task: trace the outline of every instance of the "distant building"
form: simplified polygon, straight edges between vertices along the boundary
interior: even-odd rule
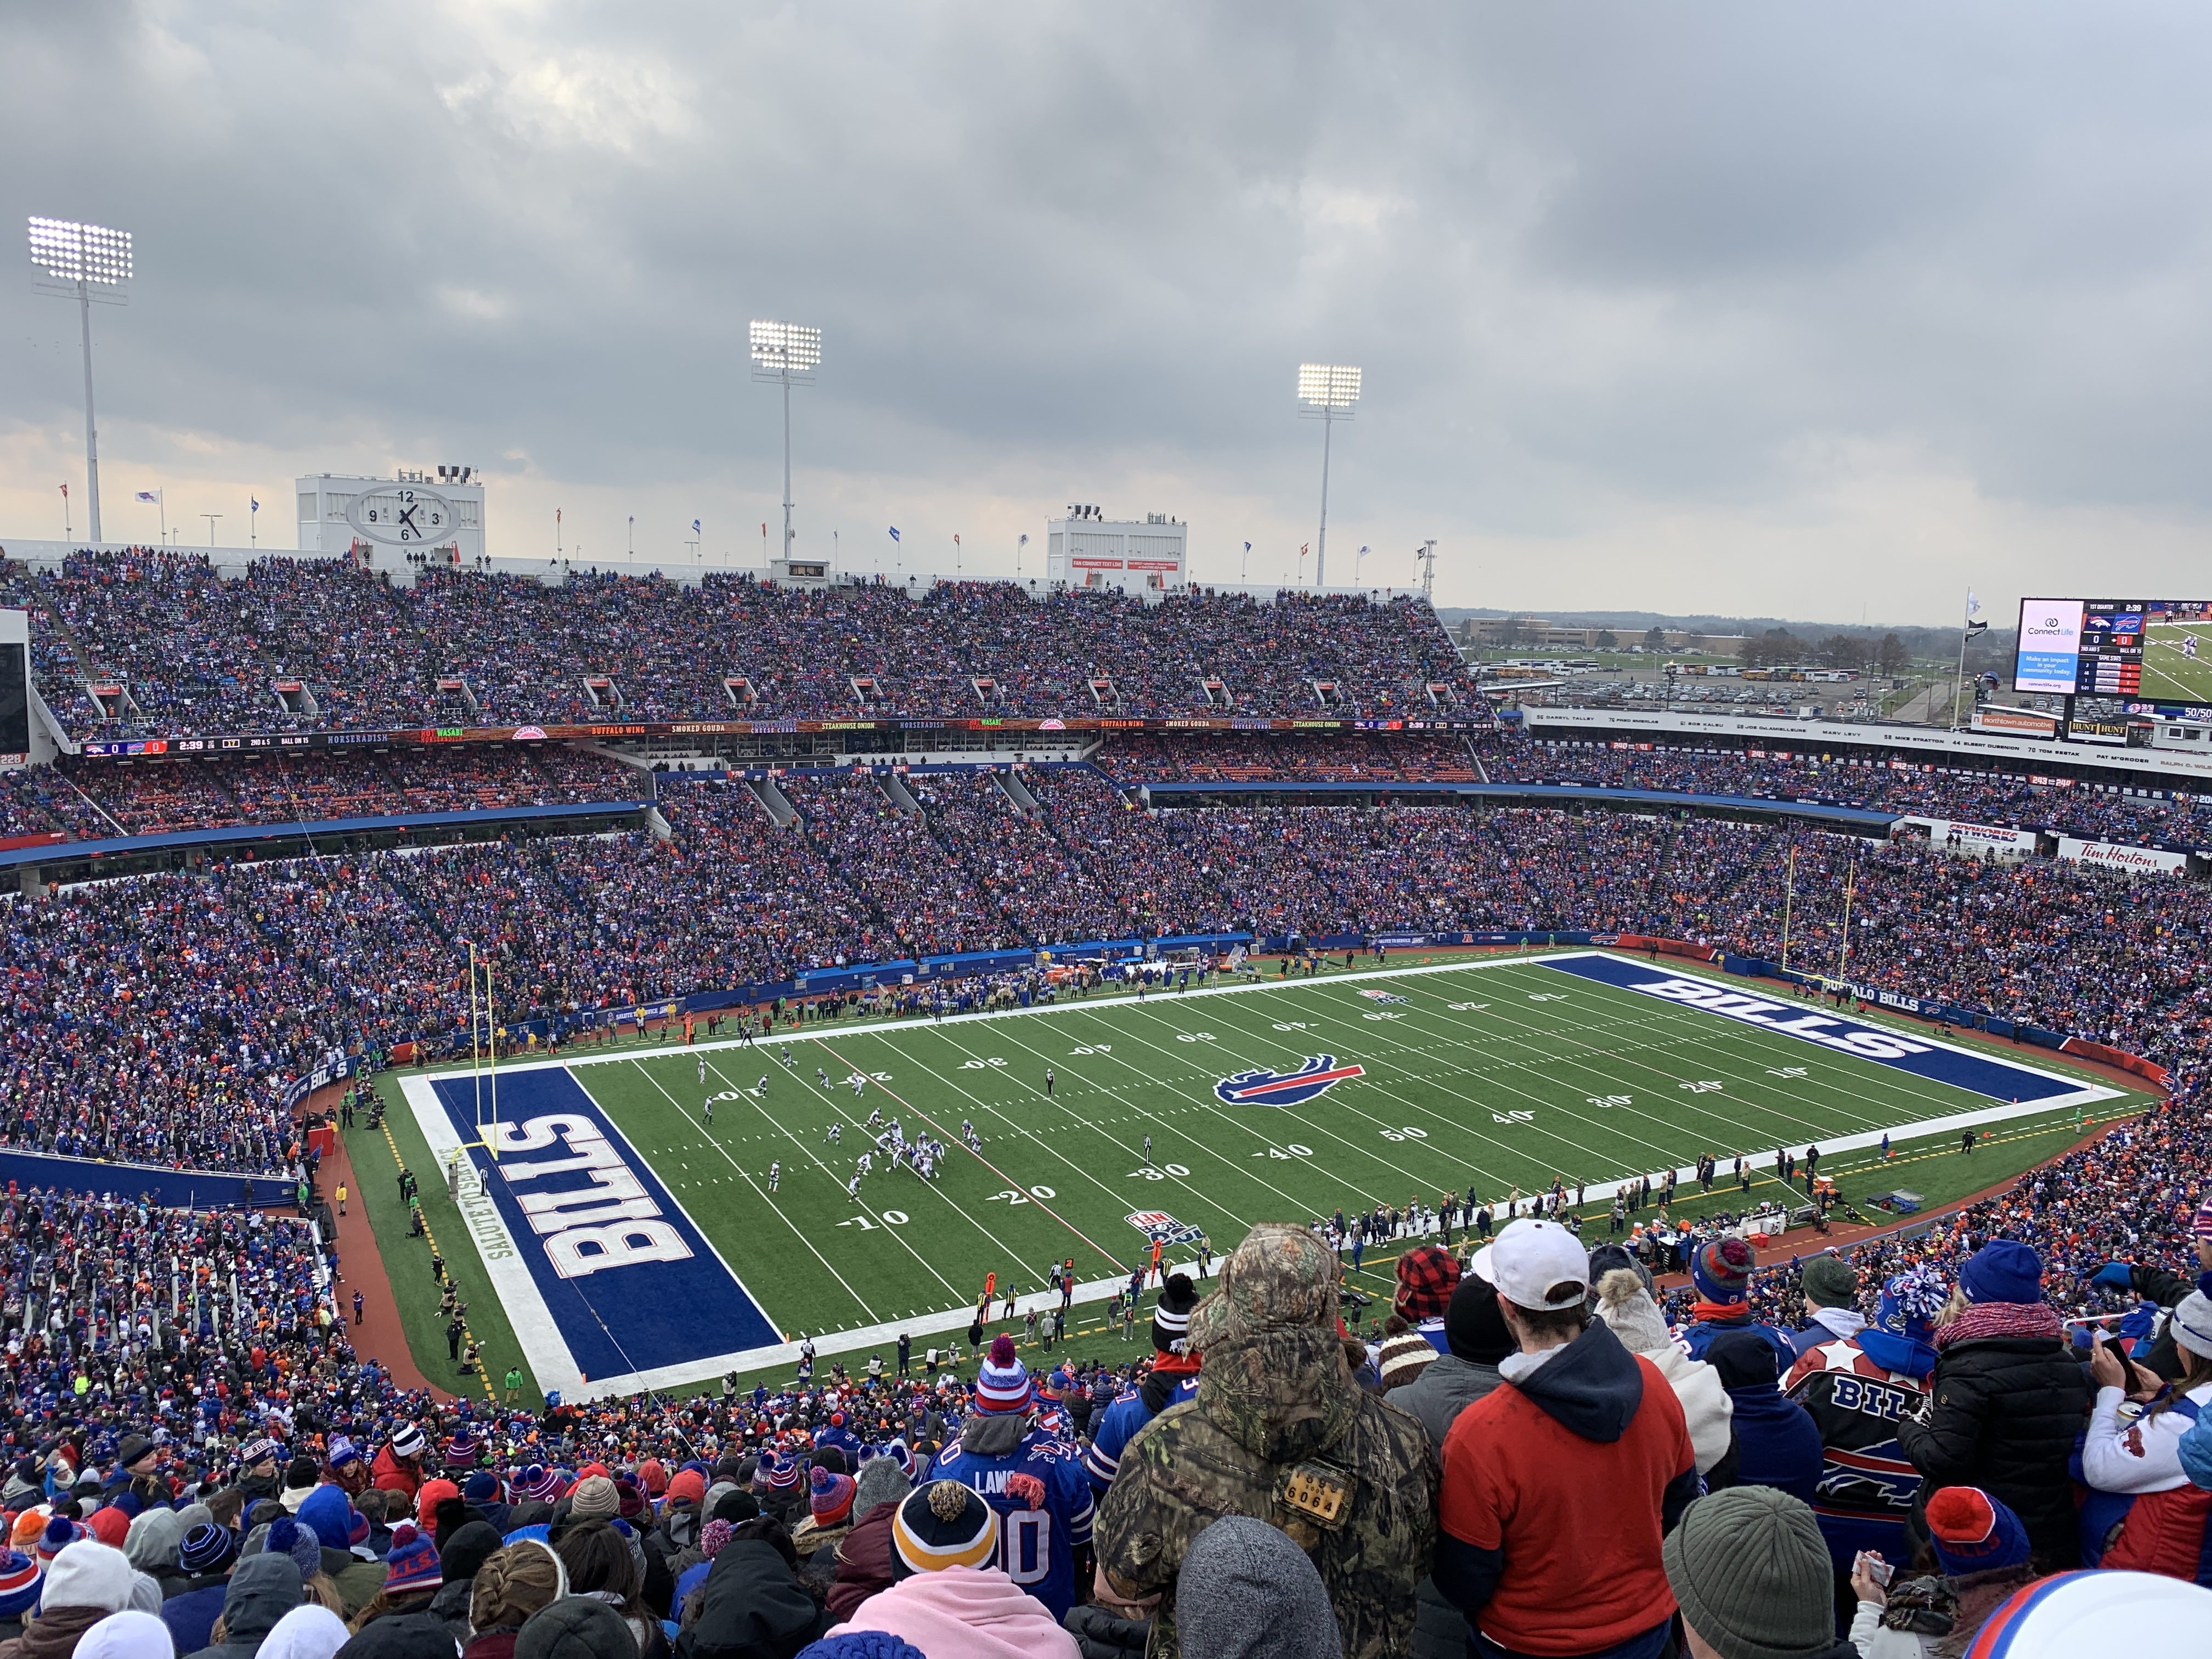
[[[1048,521],[1047,577],[1055,586],[1158,594],[1183,587],[1187,577],[1188,526],[1164,514],[1150,514],[1145,522],[1106,520],[1096,507],[1072,507],[1068,517]]]
[[[373,562],[376,553],[428,555],[442,562],[472,562],[485,551],[484,489],[471,467],[441,466],[432,474],[418,469],[400,469],[389,479],[324,473],[295,480],[299,550],[308,554],[367,556]]]

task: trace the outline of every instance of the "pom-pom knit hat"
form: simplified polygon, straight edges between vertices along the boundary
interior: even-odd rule
[[[437,1588],[443,1583],[441,1563],[430,1535],[417,1529],[411,1522],[403,1521],[393,1528],[392,1546],[386,1559],[387,1573],[385,1589],[391,1595]]]
[[[900,1504],[893,1526],[894,1578],[957,1566],[984,1567],[995,1559],[1000,1544],[997,1514],[980,1495],[963,1483],[942,1480],[915,1491]]]
[[[36,1554],[42,1565],[50,1564],[59,1553],[70,1544],[88,1534],[83,1528],[64,1516],[56,1516],[49,1519],[36,1547]]]
[[[1152,1318],[1152,1338],[1156,1350],[1164,1352],[1179,1352],[1187,1335],[1190,1315],[1199,1299],[1191,1280],[1187,1274],[1177,1273],[1168,1276],[1155,1307]]]
[[[42,1589],[43,1571],[36,1558],[12,1549],[0,1554],[0,1618],[19,1618],[37,1603]]]
[[[1728,1305],[1747,1303],[1750,1279],[1756,1259],[1751,1246],[1741,1238],[1728,1237],[1710,1241],[1693,1254],[1691,1265],[1692,1279],[1699,1296],[1710,1303]]]
[[[1952,1486],[1941,1489],[1929,1498],[1925,1507],[1926,1522],[1937,1559],[1948,1577],[2023,1565],[2029,1559],[2030,1545],[2022,1523],[2009,1508],[1978,1487]]]
[[[826,1528],[844,1524],[849,1518],[856,1482],[853,1477],[817,1467],[811,1471],[809,1502],[811,1513],[817,1526]]]
[[[1020,1359],[1011,1335],[997,1336],[980,1369],[975,1388],[976,1411],[988,1413],[1004,1413],[1024,1410],[1031,1401],[1032,1385],[1029,1372]]]

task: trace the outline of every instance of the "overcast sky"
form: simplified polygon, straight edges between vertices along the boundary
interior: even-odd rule
[[[242,544],[251,493],[265,542],[292,545],[291,477],[461,461],[490,469],[493,550],[550,554],[558,507],[570,552],[647,554],[677,558],[697,516],[710,554],[757,565],[780,498],[778,398],[746,375],[747,319],[788,316],[825,330],[821,384],[795,396],[799,547],[889,568],[892,524],[911,568],[1012,573],[1016,539],[1073,500],[1188,519],[1200,578],[1284,577],[1316,532],[1322,434],[1293,400],[1302,358],[1363,365],[1366,398],[1334,442],[1330,575],[1407,583],[1420,540],[1439,543],[1439,603],[1949,622],[1971,583],[1996,609],[2021,592],[2212,591],[2212,378],[2207,378],[2212,13],[2184,5],[1441,4],[748,5],[726,0],[77,0],[0,6],[0,207],[125,226],[137,237],[131,306],[94,314],[106,535],[154,538],[136,489],[164,489],[172,526]],[[60,482],[83,494],[76,310],[36,293],[21,258],[0,296],[0,538],[61,534]]]

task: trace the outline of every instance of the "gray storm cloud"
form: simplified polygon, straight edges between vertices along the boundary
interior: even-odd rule
[[[2197,88],[2212,21],[2182,7],[1403,6],[734,6],[727,4],[149,3],[0,10],[0,204],[130,227],[140,248],[133,305],[97,320],[109,532],[149,535],[119,504],[146,482],[189,499],[283,494],[290,473],[463,459],[495,469],[495,544],[550,551],[553,507],[587,547],[675,549],[700,516],[718,550],[750,558],[778,494],[775,401],[745,378],[746,320],[789,315],[825,329],[826,368],[798,406],[801,535],[873,559],[896,521],[909,562],[1011,570],[1014,537],[1071,499],[1188,518],[1201,574],[1276,576],[1312,533],[1319,442],[1290,395],[1302,357],[1360,362],[1368,398],[1335,449],[1331,549],[1376,548],[1370,580],[1409,581],[1413,544],[1439,538],[1442,600],[1947,620],[1963,589],[2204,588],[2207,106]],[[0,285],[0,532],[57,535],[55,480],[77,476],[75,317],[23,278]]]

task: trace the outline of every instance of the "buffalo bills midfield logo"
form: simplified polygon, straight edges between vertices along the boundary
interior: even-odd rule
[[[1308,1056],[1298,1071],[1282,1073],[1257,1068],[1218,1080],[1213,1089],[1218,1099],[1228,1104],[1250,1103],[1296,1105],[1317,1097],[1339,1082],[1364,1076],[1364,1068],[1357,1063],[1339,1066],[1334,1055]]]

